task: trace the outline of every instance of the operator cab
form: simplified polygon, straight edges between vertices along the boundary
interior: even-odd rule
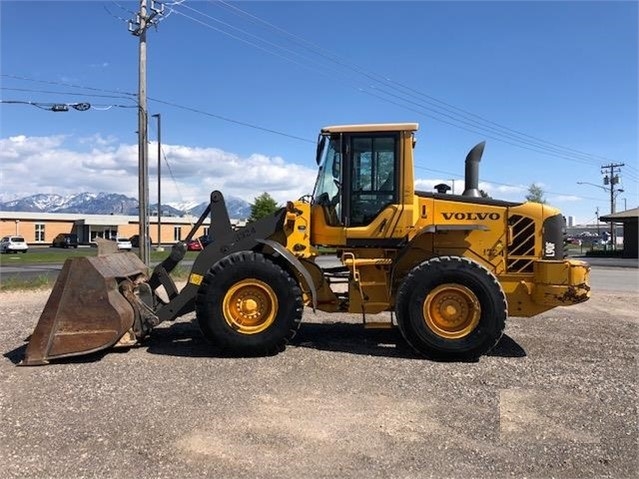
[[[402,131],[417,129],[416,125],[388,124],[386,125],[355,125],[344,127],[328,127],[323,129],[319,140],[317,161],[320,168],[313,196],[314,203],[324,207],[327,224],[333,226],[364,226],[370,224],[387,205],[398,204],[400,161],[401,157],[400,150]]]
[[[322,216],[321,220],[314,218],[321,230],[328,233],[332,227],[341,229],[341,237],[349,233],[343,229],[365,228],[373,225],[377,220],[387,223],[388,219],[380,220],[380,214],[393,205],[401,205],[404,199],[400,197],[403,164],[403,150],[406,146],[405,139],[409,137],[410,153],[412,159],[412,134],[417,128],[417,124],[372,124],[325,127],[321,132],[317,149],[317,160],[319,171],[313,194],[313,204],[316,209],[322,209],[314,216]],[[337,238],[332,244],[343,244]]]

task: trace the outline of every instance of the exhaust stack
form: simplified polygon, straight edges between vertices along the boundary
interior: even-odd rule
[[[462,196],[481,197],[478,187],[479,177],[479,166],[485,145],[485,142],[481,142],[471,149],[466,158],[465,163],[465,189]]]

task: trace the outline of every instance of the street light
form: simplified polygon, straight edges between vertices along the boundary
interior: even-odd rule
[[[158,195],[158,238],[158,245],[156,249],[158,251],[164,251],[162,247],[161,236],[161,114],[158,113],[151,116],[157,119],[157,142],[158,146],[157,151],[157,161]]]
[[[608,190],[609,189],[601,185],[594,184],[594,183],[578,181],[577,184],[582,185],[588,185],[600,188],[607,192]]]
[[[1,100],[0,103],[7,104],[24,104],[34,106],[41,109],[50,111],[55,112],[68,112],[70,107],[78,111],[82,112],[87,111],[92,108],[90,103],[85,102],[77,103],[45,103],[28,101],[14,100]]]

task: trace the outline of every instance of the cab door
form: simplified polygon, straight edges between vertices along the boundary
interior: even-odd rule
[[[388,244],[385,240],[392,239],[394,228],[402,209],[399,196],[400,186],[400,161],[401,155],[400,146],[400,132],[373,133],[349,136],[348,149],[348,160],[345,164],[345,175],[348,179],[344,194],[344,223],[346,227],[346,246],[374,246],[378,244],[377,239],[383,244]]]
[[[314,195],[312,235],[317,244],[340,246],[377,246],[376,240],[385,240],[393,237],[397,230],[398,219],[404,210],[400,196],[401,178],[401,131],[387,131],[383,132],[340,133],[331,137],[324,161],[321,165]]]
[[[371,224],[387,206],[397,203],[398,189],[396,172],[397,168],[397,133],[375,135],[355,136],[350,137],[349,159],[346,173],[349,178],[345,200],[345,223],[347,227],[363,227]]]

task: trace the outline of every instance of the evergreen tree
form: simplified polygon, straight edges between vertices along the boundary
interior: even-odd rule
[[[525,197],[527,201],[545,204],[546,200],[544,197],[544,193],[543,189],[539,186],[533,182],[528,189],[528,193]]]
[[[247,221],[251,222],[256,221],[273,213],[279,209],[277,204],[275,200],[266,192],[262,193],[262,194],[255,198],[254,202],[251,206],[251,212],[250,216]]]

